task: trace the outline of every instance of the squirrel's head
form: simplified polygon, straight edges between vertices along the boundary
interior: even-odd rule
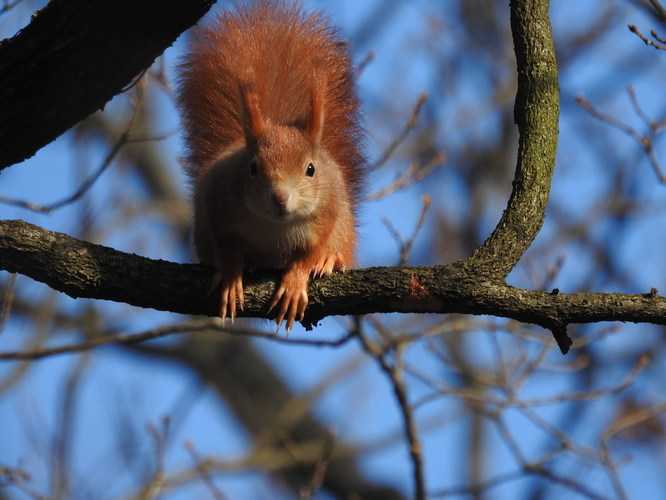
[[[248,158],[247,173],[249,177],[246,185],[247,195],[253,199],[252,208],[257,214],[278,221],[287,221],[305,218],[313,215],[321,204],[322,180],[328,170],[325,165],[330,160],[320,147],[324,127],[325,89],[325,80],[320,70],[312,74],[311,96],[308,114],[300,124],[274,124],[262,113],[261,98],[249,74],[242,80],[239,87],[242,105],[244,134]]]

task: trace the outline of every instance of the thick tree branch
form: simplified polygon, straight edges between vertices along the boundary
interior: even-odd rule
[[[612,293],[578,293],[568,294],[518,289],[494,280],[486,280],[478,275],[474,267],[463,262],[445,266],[400,268],[372,268],[348,271],[312,281],[309,290],[311,301],[303,324],[310,328],[326,316],[393,312],[410,313],[456,313],[493,315],[539,325],[562,335],[568,324],[607,321],[625,321],[666,325],[666,298],[659,297],[656,290],[640,295]],[[111,300],[138,306],[187,314],[216,316],[218,312],[219,300],[217,294],[208,295],[213,269],[202,265],[180,264],[150,259],[85,242],[20,221],[0,221],[0,269],[23,274],[71,296]],[[267,304],[275,286],[278,272],[264,272],[246,276],[245,309],[238,316],[265,317]],[[569,345],[566,340],[558,339],[559,348],[565,352]]]
[[[139,2],[128,0],[53,0],[34,16],[30,24],[12,38],[0,43],[0,169],[29,158],[41,148],[87,116],[100,109],[152,63],[178,36],[207,12],[215,0],[143,0]]]
[[[530,245],[540,230],[544,219],[554,167],[558,136],[559,106],[558,74],[549,16],[549,0],[511,0],[511,25],[517,62],[518,88],[514,110],[514,118],[520,133],[517,164],[512,193],[507,206],[498,225],[482,246],[477,250],[470,260],[484,274],[500,279],[506,277]]]

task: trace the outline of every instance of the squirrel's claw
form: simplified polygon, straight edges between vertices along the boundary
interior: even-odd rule
[[[220,307],[219,315],[224,321],[228,316],[233,322],[237,313],[237,305],[241,311],[244,305],[244,299],[242,274],[230,277],[224,276],[218,271],[213,279],[212,287],[221,282]]]
[[[304,313],[308,303],[307,289],[308,279],[307,275],[304,276],[300,273],[286,273],[283,278],[270,303],[268,311],[272,311],[279,303],[279,308],[276,315],[277,331],[279,331],[283,321],[286,320],[286,334],[288,335],[296,320],[302,321],[304,317]]]
[[[324,254],[311,270],[311,274],[315,277],[319,277],[332,274],[334,270],[345,270],[345,263],[343,254],[339,252],[334,254]]]

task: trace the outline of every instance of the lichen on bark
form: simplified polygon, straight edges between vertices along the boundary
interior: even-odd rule
[[[559,129],[559,94],[558,73],[551,27],[549,17],[549,0],[512,0],[510,4],[511,14],[511,26],[517,63],[518,85],[513,117],[519,131],[519,145],[517,163],[512,192],[506,208],[496,228],[468,261],[480,273],[494,280],[504,280],[530,245],[542,227],[554,169]]]

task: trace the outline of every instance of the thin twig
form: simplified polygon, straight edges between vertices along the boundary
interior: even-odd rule
[[[498,432],[511,452],[516,462],[522,466],[524,472],[537,475],[547,479],[552,482],[560,484],[589,498],[595,500],[606,500],[605,498],[597,494],[589,489],[584,485],[567,477],[557,475],[544,467],[543,463],[531,463],[526,460],[513,436],[499,416],[491,414],[484,415],[491,420],[495,425]]]
[[[166,447],[169,435],[170,421],[169,417],[163,417],[160,428],[151,422],[147,422],[147,429],[153,440],[155,448],[155,470],[149,483],[144,487],[139,495],[139,500],[150,500],[157,499],[164,488],[166,481],[166,476],[164,464],[166,453]]]
[[[548,422],[536,412],[528,408],[521,408],[520,413],[537,427],[541,429],[545,434],[549,435],[559,442],[562,450],[570,451],[574,452],[582,457],[586,457],[600,462],[601,457],[597,450],[579,444],[574,442],[567,433],[559,429]],[[540,461],[545,464],[545,459]]]
[[[616,386],[603,389],[588,391],[574,392],[548,398],[537,398],[508,404],[515,407],[542,406],[556,404],[569,401],[588,401],[598,399],[605,396],[618,394],[633,384],[638,375],[642,372],[649,363],[649,358],[646,356],[640,356],[636,361],[630,371],[622,382]]]
[[[663,7],[659,1],[660,0],[649,0],[649,1],[652,6],[654,10],[661,19],[662,21],[666,21],[666,8]]]
[[[630,371],[622,382],[616,386],[596,390],[567,393],[545,398],[538,398],[517,400],[511,395],[517,391],[509,391],[509,397],[505,398],[493,397],[486,393],[468,389],[462,389],[448,385],[439,378],[430,378],[411,365],[405,369],[408,373],[433,389],[440,395],[460,398],[473,403],[484,403],[487,408],[496,408],[500,410],[508,408],[524,408],[553,405],[573,401],[589,401],[620,393],[633,384],[637,377],[648,364],[648,356],[640,356]],[[430,400],[434,397],[430,396],[426,400]],[[479,377],[478,382],[484,383]],[[540,354],[537,359],[542,359]],[[419,405],[424,402],[419,401]]]
[[[120,93],[124,93],[127,92],[136,86],[142,79],[149,69],[147,68],[141,71],[129,84],[122,89],[121,89]]]
[[[594,117],[620,130],[631,137],[639,143],[642,143],[642,136],[631,127],[625,124],[612,116],[599,111],[587,100],[583,96],[578,96],[575,101],[584,109]]]
[[[369,51],[363,59],[358,63],[356,68],[357,72],[359,75],[365,70],[369,63],[373,61],[375,56],[374,52],[373,51]]]
[[[327,433],[322,452],[321,457],[317,459],[309,485],[300,492],[304,500],[309,499],[314,499],[315,494],[322,486],[327,468],[334,451],[335,445],[335,435],[330,429]]]
[[[329,461],[333,454],[335,446],[335,435],[332,431],[328,430],[326,434],[321,452],[315,460],[310,480],[308,484],[299,490],[299,500],[312,500],[317,492],[321,487]],[[299,446],[293,439],[289,432],[285,432],[281,437],[281,442],[286,452],[297,465],[311,465],[312,461],[311,457],[302,456]]]
[[[429,498],[460,496],[477,496],[497,486],[519,479],[524,478],[525,474],[523,470],[522,470],[501,474],[481,482],[475,485],[467,486],[461,486],[446,488],[429,493]]]
[[[426,92],[421,92],[405,125],[401,131],[385,149],[383,153],[377,161],[372,165],[372,170],[376,170],[382,167],[392,155],[400,144],[404,141],[411,130],[416,126],[419,113],[421,109],[427,100],[428,96]]]
[[[422,208],[414,229],[410,237],[405,241],[403,241],[401,236],[392,224],[387,218],[383,218],[382,221],[400,248],[400,259],[396,265],[400,267],[407,265],[415,239],[423,226],[425,221],[425,217],[431,203],[431,196],[426,194],[422,198]]]
[[[3,4],[0,8],[0,15],[5,13],[7,12],[23,1],[24,0],[3,0]]]
[[[406,386],[403,379],[404,371],[402,365],[402,357],[403,349],[400,345],[394,352],[395,360],[391,364],[387,358],[387,351],[374,344],[361,333],[360,324],[356,332],[357,337],[360,341],[365,352],[377,361],[381,368],[391,381],[403,418],[404,430],[409,447],[409,451],[412,463],[414,483],[414,500],[425,500],[426,496],[422,448],[413,414],[413,410],[408,401]]]
[[[377,200],[385,197],[401,189],[405,189],[428,176],[439,167],[444,164],[447,158],[444,153],[439,153],[432,158],[427,164],[421,166],[417,163],[410,164],[409,168],[392,183],[385,187],[367,195],[366,200]]]
[[[13,485],[33,500],[50,500],[51,498],[39,493],[27,484],[32,478],[27,472],[20,468],[12,468],[4,466],[0,466],[0,487],[5,487],[8,485]]]
[[[176,334],[210,331],[222,332],[245,337],[251,336],[289,344],[319,347],[337,347],[348,342],[353,337],[350,333],[334,341],[298,339],[289,339],[256,330],[236,328],[229,328],[221,318],[205,318],[186,321],[178,324],[165,326],[134,334],[122,334],[115,332],[78,343],[55,347],[37,349],[29,351],[19,351],[0,353],[0,360],[35,360],[59,354],[83,352],[105,345],[114,344],[134,344]]]
[[[518,376],[512,380],[510,389],[512,395],[517,393],[526,385],[530,378],[536,371],[552,348],[552,346],[548,344],[541,344],[537,354],[530,362],[522,363],[518,369]]]
[[[654,151],[654,138],[661,131],[661,127],[657,125],[653,125],[654,122],[648,119],[641,110],[639,117],[647,119],[650,130],[650,135],[643,135],[639,133],[634,129],[612,116],[599,111],[588,101],[581,96],[577,96],[576,102],[594,117],[614,127],[623,132],[635,140],[645,152],[651,166],[660,183],[666,183],[666,175],[664,174]],[[629,89],[629,94],[632,101],[632,107],[635,99],[632,95],[633,90]],[[638,106],[637,101],[635,106]]]
[[[612,485],[617,495],[620,500],[628,500],[627,494],[619,476],[617,467],[613,459],[606,439],[601,439],[599,444],[604,465]]]
[[[662,402],[662,403],[627,414],[616,420],[605,430],[601,438],[601,440],[609,441],[608,440],[624,430],[666,412],[666,402]]]
[[[628,27],[630,31],[638,36],[646,45],[651,46],[659,50],[666,50],[666,46],[651,40],[641,33],[635,25],[629,23]],[[658,41],[663,43],[661,39],[655,36],[653,29],[652,34]]]
[[[561,476],[547,469],[541,465],[533,466],[527,464],[525,467],[525,472],[531,473],[542,477],[550,481],[561,485],[593,500],[608,500],[606,496],[599,495],[591,490],[585,485],[568,477]]]
[[[632,85],[627,86],[627,92],[629,96],[632,107],[637,116],[650,128],[653,130],[656,128],[656,123],[648,117],[638,102],[635,91]]]
[[[214,483],[210,474],[208,463],[200,457],[192,442],[187,441],[184,446],[191,456],[195,465],[195,469],[196,469],[209,492],[215,500],[224,500],[227,498],[224,494]]]
[[[14,301],[14,297],[16,278],[17,274],[11,272],[2,298],[2,302],[0,310],[0,333],[2,333],[6,324],[8,318],[11,312],[12,306]]]
[[[111,164],[116,157],[127,144],[149,140],[159,140],[160,135],[153,138],[140,137],[142,138],[131,138],[131,132],[138,120],[140,107],[139,102],[142,96],[142,92],[138,91],[132,98],[132,112],[123,131],[113,146],[108,152],[98,168],[84,181],[74,193],[57,202],[47,205],[43,205],[21,200],[15,200],[4,196],[0,196],[0,202],[6,204],[23,208],[36,212],[48,214],[74,202],[83,196],[94,184]]]
[[[651,31],[651,36],[661,43],[666,44],[666,38],[659,36],[653,28]]]
[[[53,441],[52,460],[52,498],[72,498],[73,494],[70,483],[71,478],[70,461],[71,450],[76,422],[75,423],[77,398],[79,394],[78,390],[83,379],[84,374],[90,360],[89,356],[80,357],[68,377],[65,384],[60,413],[60,424]]]
[[[628,496],[619,476],[616,464],[612,457],[609,444],[610,439],[627,428],[637,425],[666,412],[666,401],[659,404],[623,415],[613,421],[600,437],[599,442],[602,458],[602,460],[609,475],[610,480],[617,495],[620,500],[628,500]]]

